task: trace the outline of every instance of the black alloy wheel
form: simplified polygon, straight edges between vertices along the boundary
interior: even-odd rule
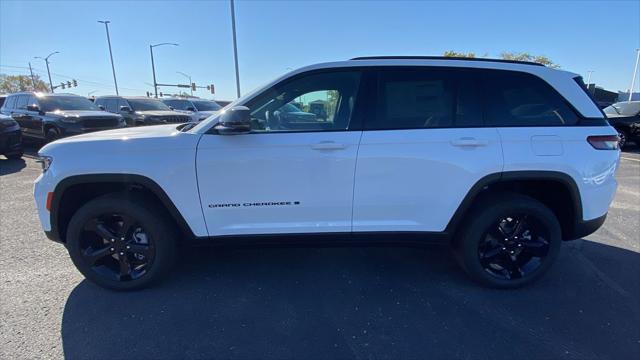
[[[179,237],[178,229],[170,217],[150,197],[130,192],[107,194],[89,201],[76,211],[69,222],[65,237],[66,245],[72,260],[80,272],[89,280],[103,287],[116,290],[137,290],[162,280],[169,274],[175,261],[177,241]]]
[[[525,214],[518,214],[503,218],[492,225],[478,245],[478,255],[483,269],[492,276],[505,280],[518,279],[529,275],[539,268],[549,253],[550,248],[548,231],[532,216]]]
[[[90,218],[84,226],[80,243],[80,249],[84,260],[91,270],[104,277],[117,281],[123,282],[137,279],[146,274],[153,263],[155,255],[155,250],[152,238],[137,221],[130,216],[116,213]]]
[[[554,212],[540,201],[525,195],[511,192],[498,192],[484,194],[473,206],[466,216],[464,222],[453,243],[453,247],[456,258],[469,276],[479,282],[491,287],[504,288],[514,288],[533,282],[545,273],[555,261],[559,252],[562,239],[560,224]]]

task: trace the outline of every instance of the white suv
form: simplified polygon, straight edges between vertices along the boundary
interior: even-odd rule
[[[171,268],[177,244],[185,241],[245,243],[249,241],[345,242],[422,243],[435,240],[450,242],[463,268],[472,278],[492,287],[514,287],[528,283],[547,271],[557,255],[562,241],[584,237],[602,226],[616,189],[615,173],[619,159],[617,134],[588,95],[578,75],[534,64],[505,61],[418,57],[371,57],[309,66],[290,73],[230,104],[226,111],[198,123],[120,129],[77,136],[56,141],[39,151],[44,170],[34,186],[40,221],[48,237],[65,244],[75,265],[89,279],[109,289],[138,289],[163,277]],[[283,116],[282,108],[293,105],[305,116]]]

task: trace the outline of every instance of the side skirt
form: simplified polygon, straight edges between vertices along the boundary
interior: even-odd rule
[[[445,232],[360,232],[356,233],[315,233],[281,234],[233,235],[206,237],[198,237],[190,241],[189,244],[195,246],[238,247],[318,247],[322,248],[335,247],[421,247],[425,246],[449,244],[450,236]]]

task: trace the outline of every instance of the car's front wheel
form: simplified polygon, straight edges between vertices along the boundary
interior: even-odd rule
[[[111,194],[94,199],[83,206],[73,215],[67,230],[67,247],[72,260],[80,272],[88,279],[101,286],[116,290],[130,290],[143,288],[164,278],[172,267],[175,255],[176,232],[164,215],[149,211],[144,205],[145,199],[125,194]]]
[[[492,287],[508,288],[517,287],[532,282],[548,270],[558,256],[561,240],[561,229],[555,214],[542,203],[530,197],[514,193],[503,193],[484,198],[475,204],[468,217],[454,244],[457,257],[465,271],[475,280]]]

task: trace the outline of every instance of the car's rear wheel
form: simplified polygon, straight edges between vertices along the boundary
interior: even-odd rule
[[[144,199],[123,194],[113,194],[100,197],[87,203],[75,213],[69,224],[67,232],[67,247],[74,264],[85,277],[98,285],[115,290],[130,290],[143,288],[164,278],[168,273],[174,263],[176,233],[165,216],[147,210]]]
[[[475,280],[492,287],[510,288],[524,285],[537,279],[548,270],[555,260],[559,251],[561,240],[561,229],[555,214],[542,203],[530,197],[513,193],[506,193],[487,197],[475,204],[455,242],[455,251],[458,259],[465,271]]]

